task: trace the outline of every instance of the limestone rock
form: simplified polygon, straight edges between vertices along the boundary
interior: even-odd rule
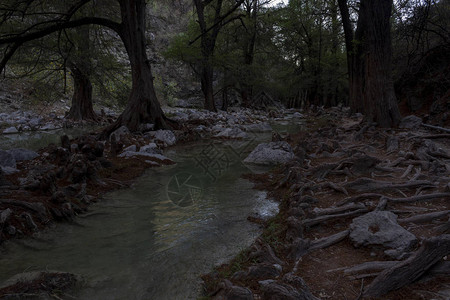
[[[141,147],[139,151],[140,152],[152,154],[162,154],[162,152],[155,143],[148,143],[150,144]]]
[[[294,152],[291,147],[287,142],[283,141],[275,142],[265,143],[259,144],[248,156],[244,161],[246,163],[250,163],[266,165],[277,164],[282,163],[286,163],[295,158]]]
[[[395,258],[412,249],[417,243],[416,237],[397,223],[397,216],[391,212],[387,211],[374,211],[356,218],[355,218],[350,226],[350,239],[356,247],[363,246],[382,246],[386,248],[395,250],[397,251],[390,251],[385,253]]]
[[[176,137],[174,133],[170,130],[156,130],[158,131],[150,132],[147,134],[151,136],[149,137],[152,137],[157,141],[161,142],[164,146],[171,146],[175,144],[176,142]]]

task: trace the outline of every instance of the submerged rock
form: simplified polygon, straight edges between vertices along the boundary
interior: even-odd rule
[[[394,258],[400,258],[401,255],[410,250],[417,244],[417,238],[411,233],[397,223],[397,215],[391,212],[385,211],[374,211],[356,218],[355,218],[350,226],[350,239],[356,247],[363,246],[373,246],[377,245],[394,250],[395,251],[385,251],[386,254]]]
[[[268,123],[257,123],[259,124],[254,124],[244,125],[244,126],[247,131],[254,132],[270,132],[273,130],[270,124]]]
[[[286,163],[295,158],[295,155],[292,148],[287,142],[283,141],[275,142],[265,143],[259,144],[248,156],[244,161],[246,163],[250,163],[266,165],[277,164],[282,163]]]

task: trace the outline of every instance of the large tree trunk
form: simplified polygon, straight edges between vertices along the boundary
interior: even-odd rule
[[[364,81],[360,83],[362,91],[362,102],[363,113],[370,119],[374,120],[380,127],[393,127],[397,126],[400,120],[400,115],[394,89],[393,80],[391,74],[391,48],[390,19],[392,7],[392,0],[381,0],[377,1],[367,0],[363,0],[360,7],[358,23],[358,28],[355,36],[357,41],[362,41],[362,54],[355,62],[356,68],[363,71],[363,75]]]
[[[125,46],[131,64],[132,82],[132,88],[126,108],[115,123],[108,129],[108,133],[123,125],[127,126],[131,132],[139,130],[140,125],[144,123],[151,123],[155,124],[155,128],[166,128],[166,119],[161,108],[156,96],[151,68],[146,52],[145,27],[145,0],[119,0],[121,11],[122,23],[120,29],[120,36]]]
[[[67,118],[75,120],[96,120],[97,117],[93,109],[92,96],[92,85],[90,81],[89,76],[80,68],[73,63],[72,63],[70,67],[71,72],[74,82],[74,93],[72,99],[72,104],[68,114]]]
[[[367,118],[376,122],[382,127],[393,127],[397,126],[400,120],[400,115],[394,90],[393,81],[391,75],[391,51],[390,20],[392,5],[392,0],[382,0],[378,1],[364,0],[360,1],[360,6],[357,27],[356,31],[354,35],[351,26],[347,4],[347,0],[338,0],[343,22],[347,52],[349,79],[349,89],[350,105],[353,112],[362,112]]]

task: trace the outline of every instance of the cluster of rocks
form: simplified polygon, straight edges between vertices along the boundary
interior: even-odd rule
[[[30,111],[22,111],[18,110],[11,113],[0,113],[0,126],[2,134],[16,134],[24,132],[37,131],[50,131],[65,128],[71,128],[76,126],[89,124],[91,122],[85,121],[80,121],[80,122],[67,119],[62,115],[58,115],[52,112],[47,115],[43,115]],[[113,120],[117,115],[114,111],[104,108],[98,113],[99,121],[103,124],[107,124]]]
[[[266,176],[261,177],[266,186],[279,195],[282,202],[280,215],[269,223],[261,221],[266,226],[265,233],[253,245],[247,254],[247,260],[252,264],[224,279],[213,272],[216,282],[222,280],[211,294],[216,299],[316,299],[312,294],[332,298],[339,292],[340,296],[348,298],[366,297],[379,297],[422,278],[450,275],[447,258],[450,253],[450,184],[450,152],[449,135],[430,132],[423,127],[421,118],[407,117],[402,122],[400,130],[380,130],[372,124],[363,123],[361,116],[346,117],[341,109],[333,108],[323,113],[329,120],[328,125],[311,132],[305,131],[294,143],[294,147],[279,142],[260,145],[248,156],[255,162],[271,161],[277,150],[282,152],[283,167],[271,175],[269,183]],[[356,253],[349,265],[338,253],[347,253],[350,245]],[[362,278],[373,281],[358,293],[353,288]],[[305,283],[316,285],[319,275],[322,289],[308,289]],[[333,246],[333,257],[319,255]],[[343,287],[350,279],[356,283],[350,287]],[[445,290],[440,290],[441,295],[450,296]],[[285,278],[291,278],[300,284],[294,284]],[[279,228],[274,238],[273,233],[274,228]],[[424,291],[412,291],[415,296]],[[336,283],[336,276],[344,279]],[[336,292],[336,285],[341,285],[340,290]]]

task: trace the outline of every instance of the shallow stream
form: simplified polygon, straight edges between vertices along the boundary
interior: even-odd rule
[[[270,140],[270,134],[260,135],[256,139],[238,142],[205,142],[201,144],[179,146],[165,151],[165,155],[175,160],[178,164],[148,170],[131,188],[112,192],[104,196],[102,201],[90,207],[89,212],[76,218],[73,224],[60,224],[39,234],[33,239],[14,240],[4,244],[0,256],[0,283],[18,273],[39,270],[55,270],[80,274],[85,280],[85,284],[73,295],[78,299],[197,299],[200,287],[200,275],[209,272],[213,267],[230,259],[250,244],[260,232],[258,226],[247,221],[247,216],[253,212],[267,217],[276,214],[278,205],[266,197],[265,192],[254,190],[251,183],[239,176],[244,173],[263,171],[265,169],[249,169],[240,162],[258,142]]]

